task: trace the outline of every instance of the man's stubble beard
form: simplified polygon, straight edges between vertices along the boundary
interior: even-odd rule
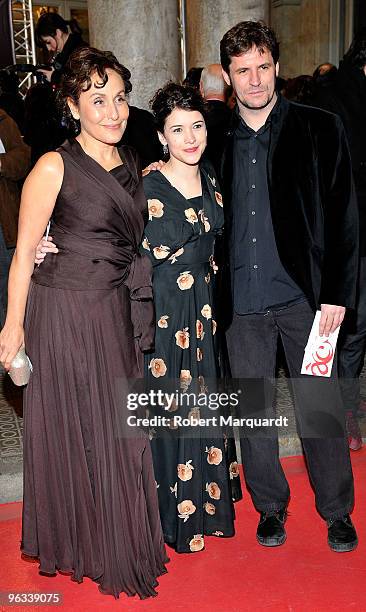
[[[272,101],[276,93],[276,91],[274,88],[272,95],[268,97],[266,102],[260,106],[252,106],[244,101],[240,100],[238,97],[238,99],[241,105],[250,110],[262,110],[268,106]]]

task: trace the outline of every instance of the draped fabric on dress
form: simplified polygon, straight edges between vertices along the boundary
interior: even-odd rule
[[[22,550],[27,555],[40,557],[40,571],[51,574],[58,570],[70,572],[79,583],[85,575],[99,582],[101,591],[118,597],[120,592],[144,598],[156,594],[157,577],[165,572],[164,564],[167,560],[163,543],[149,441],[142,432],[129,437],[121,434],[127,407],[117,392],[117,382],[142,376],[143,350],[150,348],[153,340],[152,318],[153,314],[150,262],[138,253],[146,211],[146,202],[134,156],[129,148],[121,147],[120,154],[124,164],[109,173],[85,153],[77,141],[70,141],[59,149],[64,165],[64,178],[52,218],[51,233],[59,249],[59,254],[48,254],[45,261],[33,274],[26,315],[26,348],[35,369],[25,393],[24,420],[24,492]]]

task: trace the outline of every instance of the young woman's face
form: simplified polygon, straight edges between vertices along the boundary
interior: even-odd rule
[[[95,73],[91,75],[92,85],[88,91],[81,92],[79,102],[77,106],[69,99],[69,106],[74,118],[80,120],[81,134],[83,133],[88,136],[100,142],[113,145],[119,142],[126,128],[129,111],[125,95],[125,87],[124,82],[121,76],[113,70],[107,69],[108,80],[104,87],[100,87],[100,77]]]
[[[171,159],[175,159],[180,161],[189,165],[196,165],[199,161],[203,153],[207,143],[207,134],[205,122],[202,114],[198,111],[193,111],[175,108],[166,119],[163,134],[159,134],[160,141],[164,144],[168,145]]]
[[[54,36],[41,36],[42,40],[48,52],[52,54],[60,53],[63,49],[65,42],[63,32],[58,28]]]

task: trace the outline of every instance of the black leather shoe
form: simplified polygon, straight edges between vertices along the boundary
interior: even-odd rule
[[[342,518],[334,520],[327,520],[328,530],[328,543],[331,549],[336,552],[346,552],[354,550],[358,543],[357,533],[353,525],[349,514],[345,514]]]
[[[258,542],[263,546],[272,547],[282,545],[285,541],[287,536],[284,526],[287,517],[287,513],[285,509],[277,511],[275,515],[269,515],[265,512],[261,512],[260,520],[258,525],[256,537]]]

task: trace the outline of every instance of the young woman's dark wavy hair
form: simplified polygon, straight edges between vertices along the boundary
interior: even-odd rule
[[[64,20],[58,13],[43,13],[40,17],[35,28],[35,36],[37,47],[44,47],[44,42],[42,38],[49,36],[53,38],[56,36],[56,30],[58,29],[65,34],[68,33],[68,25],[72,33],[79,34],[83,32],[75,19],[68,21]]]
[[[157,91],[150,102],[150,106],[154,116],[155,123],[157,130],[163,134],[165,122],[167,118],[175,108],[191,111],[198,111],[205,117],[207,111],[205,102],[202,97],[199,91],[193,87],[185,85],[181,85],[173,82],[168,82],[165,86]]]
[[[262,52],[266,49],[270,51],[275,65],[278,61],[279,57],[279,43],[276,38],[275,32],[262,21],[245,21],[237,24],[225,34],[220,43],[220,52],[221,64],[226,73],[229,73],[229,68],[232,57],[238,56],[256,47]]]
[[[81,93],[89,90],[92,85],[92,75],[96,73],[100,79],[96,87],[104,88],[108,80],[107,69],[112,70],[119,74],[124,82],[126,95],[133,89],[130,80],[131,74],[129,70],[119,62],[111,52],[103,51],[90,47],[84,47],[76,50],[72,53],[65,66],[57,94],[57,101],[58,107],[62,114],[64,125],[70,130],[77,134],[80,130],[79,122],[73,118],[68,104],[69,99],[78,105]]]

